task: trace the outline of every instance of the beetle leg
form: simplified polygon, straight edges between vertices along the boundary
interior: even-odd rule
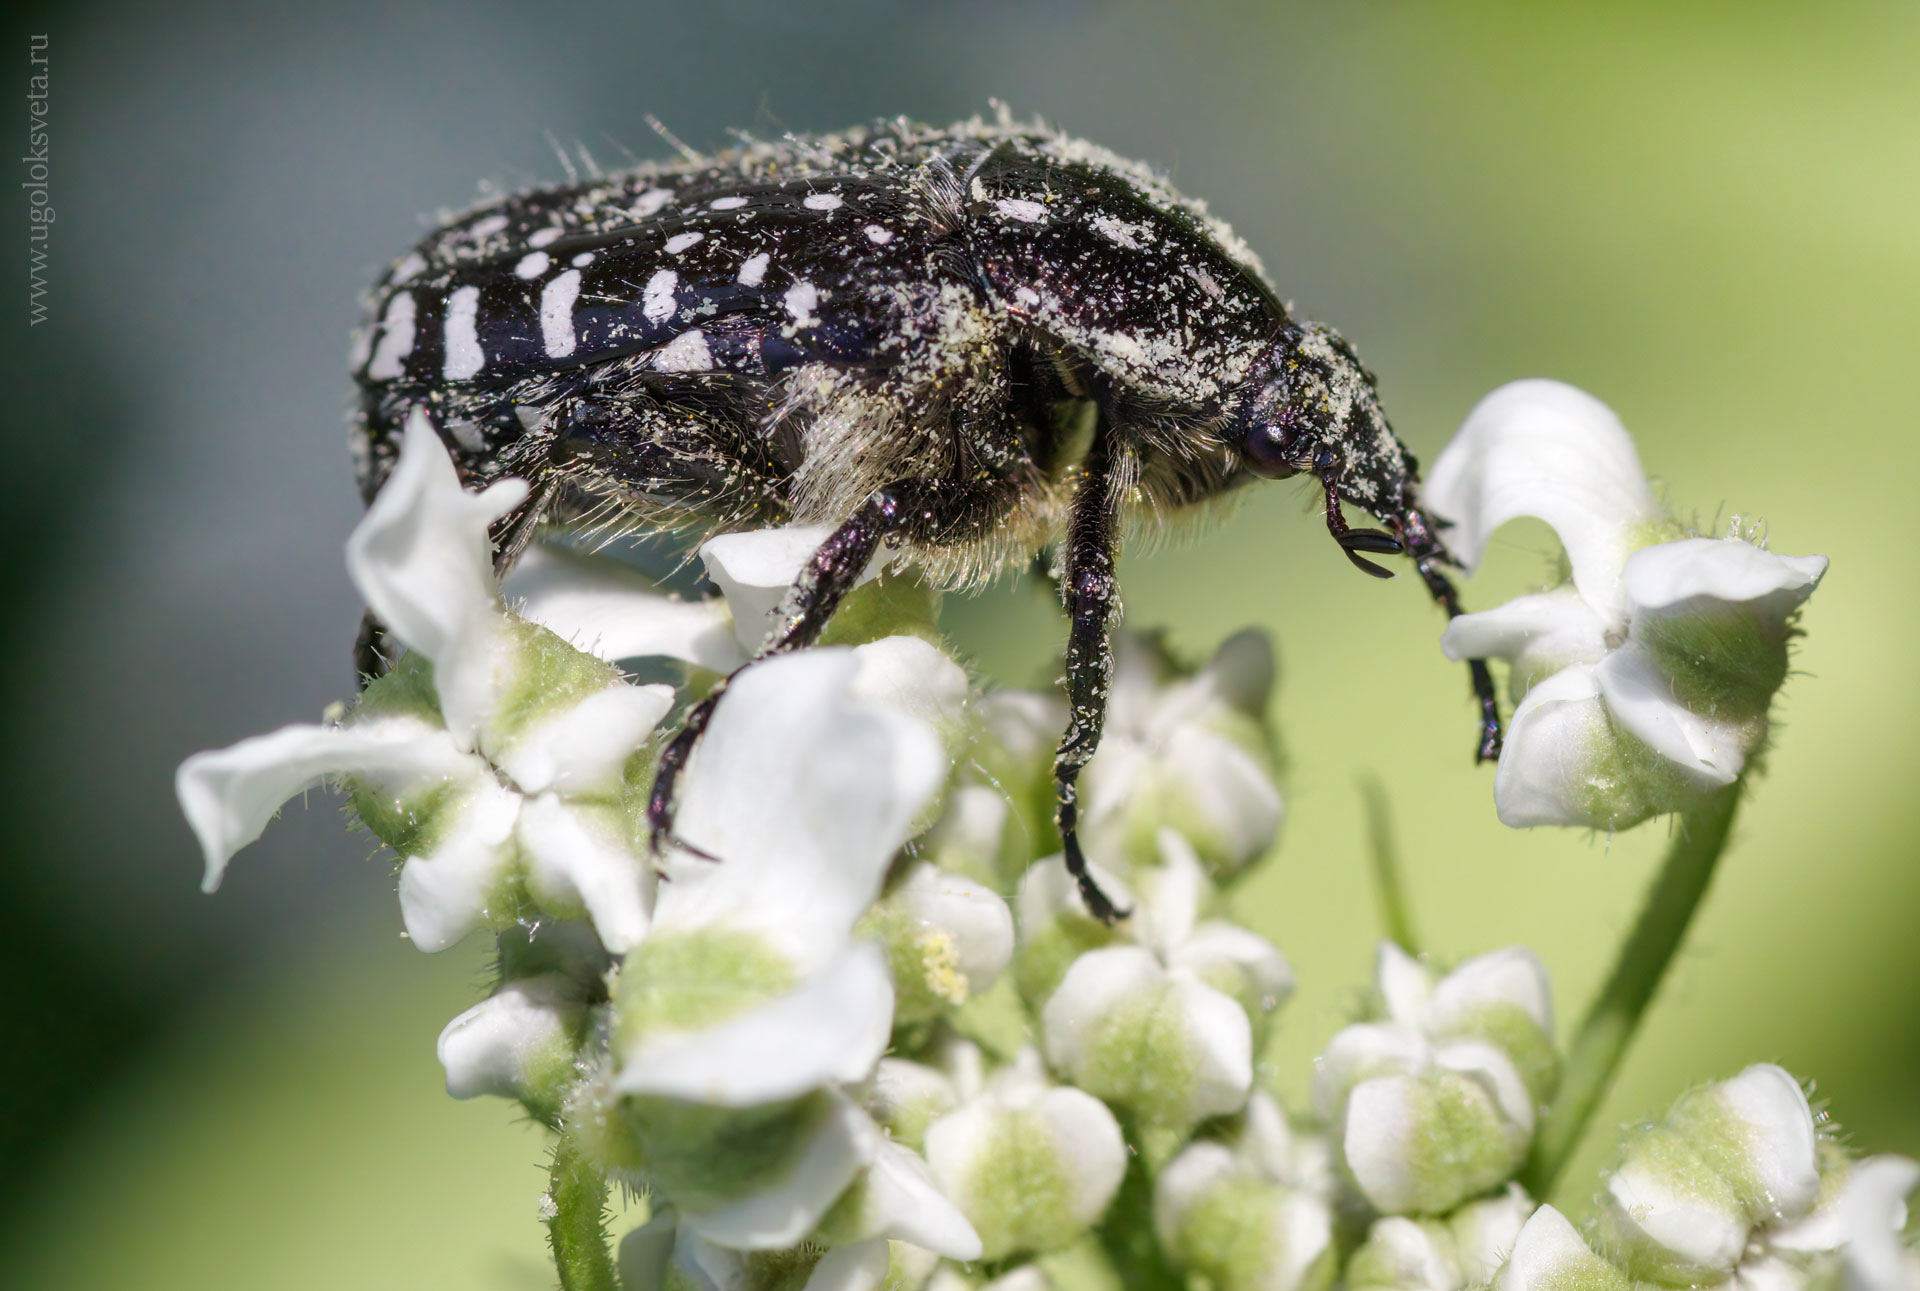
[[[1007,477],[985,477],[969,482],[929,479],[905,480],[877,491],[824,541],[785,598],[775,630],[746,669],[767,658],[814,645],[844,598],[857,584],[883,541],[894,536],[932,544],[964,541],[994,525],[1017,494],[1015,481]],[[700,855],[706,855],[674,838],[672,831],[677,781],[732,678],[724,680],[689,712],[685,725],[663,751],[656,772],[647,812],[652,847],[658,855],[669,843]]]
[[[1380,554],[1398,554],[1404,549],[1401,541],[1391,533],[1377,529],[1355,529],[1350,527],[1341,511],[1341,500],[1337,485],[1329,472],[1321,475],[1325,496],[1325,522],[1330,534],[1341,547],[1353,565],[1369,575],[1383,579],[1393,577],[1392,572],[1358,555],[1362,551]]]
[[[1065,663],[1070,719],[1055,756],[1056,820],[1067,866],[1089,911],[1105,925],[1129,916],[1105,894],[1091,876],[1078,836],[1078,777],[1100,743],[1113,671],[1112,626],[1120,608],[1115,570],[1118,551],[1119,497],[1107,435],[1100,435],[1089,453],[1073,500],[1064,555],[1061,590],[1070,623]]]

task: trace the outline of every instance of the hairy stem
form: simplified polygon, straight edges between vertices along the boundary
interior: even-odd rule
[[[617,1291],[618,1281],[607,1244],[605,1210],[609,1188],[605,1173],[583,1157],[573,1136],[563,1131],[555,1144],[550,1176],[548,1229],[551,1246],[562,1291]]]
[[[1357,781],[1364,801],[1365,816],[1376,890],[1387,935],[1408,955],[1419,956],[1420,949],[1413,925],[1397,848],[1393,837],[1390,807],[1385,786],[1376,774],[1364,773]]]
[[[1542,1123],[1522,1182],[1535,1198],[1547,1198],[1604,1097],[1645,1012],[1678,949],[1707,890],[1726,844],[1744,784],[1739,780],[1684,814],[1663,866],[1605,984],[1570,1047],[1565,1078]]]

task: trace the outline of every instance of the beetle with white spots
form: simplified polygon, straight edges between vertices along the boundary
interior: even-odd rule
[[[1292,318],[1244,242],[1147,168],[1087,143],[1004,118],[935,129],[900,121],[830,136],[795,137],[505,197],[452,220],[397,262],[374,293],[355,353],[361,400],[354,436],[363,492],[370,501],[395,463],[401,429],[416,409],[437,426],[471,488],[512,476],[528,481],[527,501],[495,528],[497,562],[509,565],[541,524],[724,531],[790,521],[834,527],[775,618],[760,657],[811,645],[857,577],[884,548],[945,588],[973,587],[1045,552],[1070,621],[1066,668],[1071,720],[1056,760],[1057,818],[1068,862],[1096,916],[1122,915],[1090,879],[1077,837],[1077,776],[1099,741],[1119,600],[1113,571],[1123,529],[1149,530],[1233,496],[1254,479],[1309,475],[1324,490],[1324,524],[1357,566],[1385,574],[1360,553],[1405,553],[1442,606],[1458,613],[1435,523],[1419,507],[1417,465],[1388,427],[1371,376],[1332,329]],[[649,811],[658,846],[670,843],[674,783],[724,684],[664,751]],[[1473,664],[1484,757],[1498,748],[1498,714],[1484,663]],[[378,625],[368,627],[361,668],[380,669]],[[1351,528],[1341,504],[1369,511],[1384,528]]]

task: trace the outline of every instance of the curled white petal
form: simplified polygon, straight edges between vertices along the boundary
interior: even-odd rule
[[[849,650],[817,649],[767,660],[743,671],[722,700],[682,783],[677,828],[681,837],[724,863],[692,858],[674,860],[658,897],[658,924],[685,927],[721,923],[762,931],[782,945],[804,975],[843,945],[854,923],[876,896],[884,873],[914,817],[945,777],[948,762],[937,739],[923,724],[849,693],[858,665]]]
[[[1501,605],[1450,619],[1442,636],[1441,649],[1450,660],[1497,658],[1513,663],[1523,678],[1535,680],[1570,664],[1597,662],[1608,650],[1607,625],[1572,587],[1551,591],[1518,597]]]
[[[720,588],[732,613],[738,647],[749,657],[757,654],[772,628],[774,614],[811,559],[833,531],[831,525],[798,525],[716,536],[702,545],[699,553],[711,580]],[[888,556],[881,552],[862,574],[859,582],[870,580],[885,564]]]
[[[446,1074],[447,1092],[458,1100],[485,1095],[516,1096],[524,1086],[531,1066],[563,1048],[585,1009],[572,992],[572,984],[561,974],[551,974],[508,982],[488,998],[454,1018],[441,1032],[435,1049]]]
[[[1092,919],[1076,882],[1066,868],[1063,856],[1057,855],[1034,862],[1022,877],[1015,901],[1018,928],[1022,937],[1030,937],[1053,921],[1067,914]],[[1122,908],[1137,908],[1132,889],[1100,864],[1089,862],[1088,870],[1100,889]]]
[[[1031,1115],[1067,1192],[1057,1200],[1071,1222],[1083,1228],[1098,1219],[1116,1193],[1126,1170],[1127,1151],[1117,1122],[1103,1103],[1080,1089],[1036,1086],[1022,1089],[1011,1103],[992,1094],[973,1100],[936,1122],[927,1132],[926,1159],[936,1181],[977,1227],[982,1220],[975,1207],[1003,1210],[1019,1204],[1019,1197],[982,1196],[981,1188],[1006,1187],[1009,1181],[993,1179],[989,1154],[999,1149],[998,1137],[1009,1128],[1011,1115]]]
[[[957,732],[964,718],[969,689],[965,671],[943,652],[919,637],[901,635],[884,638],[853,648],[858,667],[852,691],[860,697],[883,704],[920,721],[945,736]]]
[[[1208,887],[1204,870],[1195,851],[1183,835],[1165,826],[1156,832],[1156,843],[1162,864],[1158,869],[1137,876],[1138,899],[1129,931],[1140,942],[1164,957],[1188,940],[1198,920],[1200,906]]]
[[[1780,623],[1811,595],[1830,563],[1824,556],[1785,557],[1737,539],[1693,538],[1650,546],[1634,553],[1627,561],[1623,573],[1624,587],[1636,608],[1665,612],[1698,601],[1751,605]]]
[[[825,1252],[811,1272],[801,1291],[876,1291],[886,1280],[890,1265],[889,1243],[883,1238],[870,1241],[836,1248]]]
[[[754,1106],[791,1098],[834,1082],[855,1082],[867,1077],[887,1045],[892,1021],[893,991],[883,951],[868,942],[850,946],[824,970],[790,992],[709,1028],[651,1034],[622,1053],[613,1086],[621,1093],[658,1095],[723,1106]]]
[[[477,618],[500,612],[488,528],[526,498],[527,484],[519,479],[502,480],[476,496],[462,489],[449,454],[423,412],[416,410],[408,418],[398,463],[347,542],[347,571],[368,605],[400,640],[438,663],[454,639],[467,632]]]
[[[1745,1128],[1747,1141],[1738,1182],[1743,1193],[1769,1209],[1773,1220],[1791,1219],[1807,1213],[1817,1198],[1820,1180],[1816,1125],[1804,1092],[1792,1075],[1775,1064],[1756,1064],[1714,1087],[1717,1099]]]
[[[434,952],[454,945],[482,923],[515,857],[514,834],[522,803],[521,797],[488,778],[459,813],[452,827],[428,855],[407,856],[397,883],[403,918],[410,940],[422,951]]]
[[[516,831],[527,862],[527,880],[537,896],[555,905],[583,907],[606,949],[622,955],[638,943],[647,931],[656,881],[652,864],[637,853],[619,825],[606,820],[607,812],[580,809],[553,793],[544,793],[524,801]]]
[[[1497,814],[1502,823],[1515,828],[1543,825],[1608,825],[1607,821],[1593,819],[1587,810],[1597,766],[1610,752],[1615,739],[1592,665],[1574,665],[1545,679],[1530,690],[1511,716],[1502,754],[1496,768],[1494,791]]]
[[[1362,1024],[1342,1028],[1329,1042],[1315,1062],[1310,1091],[1316,1113],[1328,1124],[1337,1124],[1342,1117],[1346,1099],[1355,1085],[1367,1079],[1382,1075],[1417,1071],[1431,1061],[1431,1049],[1424,1035],[1414,1027],[1396,1023]]]
[[[864,1234],[907,1242],[950,1259],[970,1261],[981,1257],[981,1240],[969,1222],[940,1189],[926,1163],[915,1152],[883,1140],[865,1177],[865,1205],[870,1231]]]
[[[1534,1123],[1534,1106],[1532,1098],[1517,1068],[1507,1053],[1494,1044],[1479,1040],[1455,1040],[1436,1044],[1433,1053],[1434,1065],[1474,1077],[1491,1093],[1501,1112],[1518,1133],[1530,1137]]]
[[[1628,1161],[1608,1177],[1606,1193],[1614,1221],[1639,1244],[1649,1243],[1683,1262],[1685,1270],[1698,1276],[1700,1271],[1726,1273],[1734,1268],[1749,1241],[1751,1226],[1746,1214],[1721,1189],[1703,1190],[1681,1171],[1664,1171]]]
[[[1153,1218],[1156,1235],[1164,1249],[1177,1248],[1179,1232],[1194,1205],[1220,1184],[1231,1180],[1244,1169],[1225,1145],[1211,1142],[1197,1142],[1185,1148],[1159,1171],[1155,1179]]]
[[[390,718],[344,726],[293,725],[219,749],[195,754],[183,762],[175,774],[176,794],[185,817],[202,846],[205,867],[202,890],[210,893],[218,889],[228,862],[239,849],[256,840],[288,799],[339,775],[356,774],[375,778],[398,789],[485,774],[485,766],[463,750],[443,729],[410,718]]]
[[[1748,754],[1746,730],[1738,724],[1714,721],[1683,706],[1675,696],[1672,681],[1646,651],[1630,641],[1597,664],[1592,674],[1612,721],[1700,783],[1709,786],[1730,784],[1738,777]]]
[[[1494,529],[1521,515],[1541,518],[1556,530],[1569,557],[1577,590],[1606,622],[1625,627],[1628,605],[1620,574],[1640,532],[1659,516],[1631,438],[1613,411],[1587,393],[1559,382],[1534,379],[1505,384],[1481,399],[1435,463],[1422,492],[1431,511],[1454,524],[1444,535],[1449,551],[1469,570],[1478,564]]]
[[[867,1115],[836,1091],[829,1091],[830,1109],[784,1176],[745,1196],[704,1211],[681,1209],[681,1223],[712,1244],[741,1250],[770,1250],[794,1246],[817,1226],[833,1204],[874,1157],[882,1137]]]
[[[663,685],[636,686],[617,683],[535,723],[495,758],[496,764],[523,791],[536,794],[550,789],[566,795],[607,794],[618,788],[627,762],[673,705],[673,689]]]
[[[1240,925],[1212,919],[1198,926],[1190,937],[1167,958],[1170,967],[1210,981],[1217,970],[1230,969],[1243,975],[1263,1009],[1272,1010],[1292,994],[1295,984],[1292,969],[1282,953],[1264,938]]]
[[[746,662],[747,657],[735,639],[732,617],[723,599],[681,600],[662,594],[646,576],[613,560],[562,552],[538,544],[525,553],[503,583],[503,595],[522,617],[548,628],[578,648],[608,660],[650,657],[672,657],[724,675]]]

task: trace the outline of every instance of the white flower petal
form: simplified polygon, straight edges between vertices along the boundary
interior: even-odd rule
[[[1416,1028],[1396,1023],[1357,1024],[1338,1031],[1315,1062],[1311,1085],[1312,1102],[1319,1119],[1333,1126],[1341,1120],[1349,1092],[1361,1081],[1381,1075],[1418,1071],[1431,1061],[1431,1049],[1424,1035]]]
[[[812,1270],[801,1291],[874,1291],[886,1281],[890,1265],[890,1251],[886,1241],[882,1239],[837,1248],[826,1252]]]
[[[488,998],[457,1016],[440,1032],[436,1053],[445,1070],[448,1094],[459,1100],[485,1095],[518,1096],[536,1065],[564,1057],[570,1047],[570,1035],[586,1011],[567,978],[557,973],[508,982]]]
[[[1156,845],[1162,864],[1158,869],[1137,875],[1138,901],[1129,931],[1137,941],[1165,957],[1189,939],[1197,922],[1200,905],[1207,893],[1206,874],[1191,844],[1176,830],[1164,827],[1156,832]]]
[[[1576,664],[1534,685],[1512,714],[1496,771],[1494,791],[1498,819],[1511,828],[1545,825],[1590,825],[1603,828],[1611,822],[1593,819],[1589,810],[1596,770],[1613,749],[1615,740],[1592,666]]]
[[[608,794],[618,789],[627,762],[673,705],[673,688],[663,685],[636,686],[617,683],[533,724],[495,759],[497,765],[524,793],[540,793],[550,789],[566,795]]]
[[[908,1242],[950,1259],[970,1261],[981,1257],[981,1241],[969,1222],[938,1187],[928,1166],[917,1154],[894,1143],[882,1141],[865,1177],[865,1205],[871,1230],[863,1236],[888,1238]]]
[[[1424,1224],[1398,1216],[1386,1216],[1372,1223],[1365,1245],[1352,1258],[1352,1263],[1366,1269],[1365,1285],[1374,1288],[1392,1288],[1396,1291],[1458,1291],[1466,1285],[1451,1251],[1442,1246],[1443,1235]]]
[[[1423,1019],[1430,1033],[1447,1032],[1490,1006],[1508,1005],[1521,1009],[1536,1022],[1547,1036],[1554,1034],[1551,992],[1546,970],[1532,950],[1517,946],[1484,953],[1463,961],[1435,987]]]
[[[893,895],[916,924],[946,934],[956,957],[955,966],[967,980],[969,994],[977,994],[991,986],[1011,960],[1015,941],[1014,919],[1005,900],[980,883],[924,863],[914,869]]]
[[[624,1094],[650,1094],[721,1106],[748,1107],[788,1099],[835,1082],[858,1082],[869,1074],[888,1044],[892,1019],[893,991],[884,953],[870,942],[851,945],[827,968],[787,994],[702,1030],[654,1032],[622,1054],[613,1087]]]
[[[680,1210],[682,1224],[715,1245],[744,1250],[771,1250],[794,1246],[817,1226],[834,1203],[873,1158],[882,1136],[867,1115],[836,1091],[829,1091],[831,1108],[784,1177],[751,1194],[705,1211]]]
[[[1606,1191],[1613,1222],[1636,1247],[1650,1245],[1659,1249],[1663,1275],[1690,1280],[1695,1277],[1707,1279],[1733,1270],[1748,1243],[1751,1228],[1747,1217],[1722,1188],[1697,1188],[1688,1171],[1652,1168],[1630,1159],[1608,1177]],[[1677,1261],[1671,1271],[1663,1265]]]
[[[1906,1199],[1920,1184],[1920,1164],[1903,1157],[1883,1155],[1856,1162],[1840,1198],[1839,1209],[1847,1239],[1842,1255],[1847,1291],[1916,1291],[1920,1286],[1920,1261],[1899,1237],[1907,1219]]]
[[[1693,538],[1646,547],[1630,556],[1623,572],[1624,588],[1637,609],[1671,612],[1691,602],[1706,601],[1737,605],[1748,604],[1780,623],[1811,595],[1829,565],[1824,556],[1784,557],[1737,539]]]
[[[1513,663],[1521,683],[1515,690],[1522,693],[1531,683],[1570,664],[1598,662],[1607,653],[1607,626],[1577,592],[1569,587],[1518,597],[1492,609],[1451,617],[1441,639],[1441,649],[1450,660],[1499,659]]]
[[[1750,1206],[1764,1213],[1769,1220],[1788,1220],[1807,1213],[1817,1199],[1820,1183],[1817,1134],[1812,1112],[1800,1084],[1787,1072],[1775,1064],[1756,1064],[1716,1086],[1713,1092],[1722,1106],[1742,1123],[1748,1133],[1739,1176],[1732,1179]]]
[[[493,554],[488,527],[524,501],[528,486],[520,479],[502,480],[476,496],[463,490],[449,454],[422,411],[416,410],[408,418],[399,458],[390,476],[347,542],[347,571],[367,604],[399,639],[437,663],[455,639],[469,630],[476,619],[502,612],[493,576]]]
[[[926,724],[948,741],[962,733],[969,690],[966,672],[953,660],[922,638],[902,635],[884,638],[853,648],[853,654],[859,666],[853,684],[854,695],[887,706]]]
[[[1625,627],[1628,609],[1620,571],[1639,536],[1659,515],[1630,436],[1613,411],[1587,393],[1559,382],[1538,379],[1512,382],[1483,397],[1435,463],[1422,492],[1429,509],[1455,525],[1443,535],[1450,553],[1469,570],[1477,565],[1495,528],[1519,516],[1536,516],[1555,528],[1569,556],[1577,589],[1608,624]]]
[[[716,536],[702,545],[699,553],[711,580],[720,588],[731,611],[738,646],[749,658],[757,654],[773,627],[773,616],[819,548],[834,531],[830,525],[797,525]],[[882,549],[857,581],[863,583],[876,575],[892,557]]]
[[[508,875],[515,856],[513,837],[521,806],[520,796],[498,785],[489,777],[460,812],[448,834],[438,842],[430,855],[409,855],[397,880],[403,923],[416,948],[431,953],[452,946],[480,925]]]
[[[1271,1011],[1292,994],[1295,984],[1290,965],[1278,948],[1249,929],[1225,921],[1211,920],[1196,927],[1192,935],[1168,957],[1169,966],[1210,981],[1218,969],[1229,968],[1244,976],[1264,1010]]]
[[[1062,916],[1070,914],[1085,919],[1091,919],[1076,881],[1066,869],[1063,856],[1055,855],[1035,862],[1021,878],[1015,901],[1018,929],[1021,937],[1029,939]],[[1132,889],[1111,872],[1097,863],[1089,862],[1088,870],[1100,889],[1122,909],[1139,909]]]
[[[1614,722],[1704,786],[1729,785],[1739,776],[1747,755],[1745,728],[1738,724],[1712,721],[1681,705],[1674,694],[1672,681],[1645,650],[1632,641],[1612,652],[1594,668],[1594,677],[1607,710]]]
[[[885,708],[854,698],[849,689],[859,665],[848,650],[816,649],[763,661],[741,672],[722,701],[682,783],[676,828],[683,839],[720,860],[675,859],[658,897],[657,922],[665,928],[722,923],[761,930],[781,943],[805,974],[841,947],[854,923],[876,896],[884,873],[915,815],[945,777],[948,759],[927,727]]]
[[[1271,640],[1263,629],[1243,628],[1225,639],[1197,677],[1222,701],[1252,716],[1265,717],[1277,670]]]
[[[217,891],[231,856],[257,838],[288,799],[333,778],[351,773],[374,778],[399,790],[445,780],[487,775],[485,765],[463,751],[444,730],[415,719],[395,717],[342,726],[295,725],[187,758],[176,771],[175,788],[182,811],[202,846],[205,865],[203,892]]]
[[[1261,1090],[1254,1090],[1242,1116],[1242,1125],[1235,1147],[1236,1155],[1265,1176],[1293,1186],[1310,1186],[1312,1181],[1303,1167],[1300,1139],[1295,1134],[1286,1114],[1272,1096]]]
[[[1528,1219],[1515,1242],[1511,1255],[1494,1280],[1493,1291],[1629,1291],[1629,1280],[1589,1249],[1571,1223],[1552,1206],[1543,1205]]]
[[[1153,1219],[1156,1235],[1162,1247],[1170,1250],[1177,1247],[1180,1230],[1193,1206],[1214,1188],[1242,1173],[1242,1166],[1224,1144],[1203,1141],[1189,1145],[1163,1167],[1155,1178]]]
[[[616,1260],[621,1291],[665,1291],[667,1266],[675,1251],[678,1217],[671,1207],[665,1207],[653,1214],[646,1223],[630,1232],[619,1244]]]
[[[536,896],[548,907],[578,906],[586,912],[606,949],[620,955],[633,948],[647,932],[657,879],[652,864],[637,853],[610,810],[583,810],[548,792],[524,801],[516,831],[527,862],[527,879]]]
[[[1460,1062],[1477,1057],[1483,1064],[1466,1070],[1430,1069],[1415,1075],[1389,1075],[1361,1081],[1353,1088],[1347,1106],[1340,1149],[1357,1189],[1375,1209],[1385,1213],[1439,1214],[1508,1179],[1522,1163],[1531,1137],[1531,1124],[1515,1125],[1508,1106],[1492,1092],[1489,1068],[1506,1060],[1490,1046],[1480,1046],[1482,1053],[1470,1055],[1444,1049],[1436,1053]],[[1509,1084],[1524,1091],[1515,1072]]]
[[[721,674],[732,672],[748,658],[735,639],[732,617],[722,599],[688,601],[661,594],[643,574],[616,561],[560,551],[548,545],[535,545],[519,560],[502,585],[503,595],[522,617],[546,627],[579,648],[607,660],[652,657],[675,658]]]
[[[1491,1198],[1468,1204],[1449,1217],[1448,1227],[1454,1239],[1455,1258],[1462,1276],[1462,1285],[1472,1287],[1486,1285],[1515,1248],[1519,1235],[1537,1206],[1520,1185],[1510,1183],[1503,1192]]]
[[[1426,967],[1393,942],[1382,940],[1377,953],[1376,981],[1391,1021],[1408,1025],[1421,1025],[1434,988],[1433,977]]]
[[[1511,1057],[1495,1044],[1479,1040],[1454,1040],[1435,1045],[1432,1058],[1436,1066],[1469,1075],[1480,1081],[1493,1096],[1501,1112],[1518,1132],[1530,1138],[1536,1116],[1532,1097]]]

